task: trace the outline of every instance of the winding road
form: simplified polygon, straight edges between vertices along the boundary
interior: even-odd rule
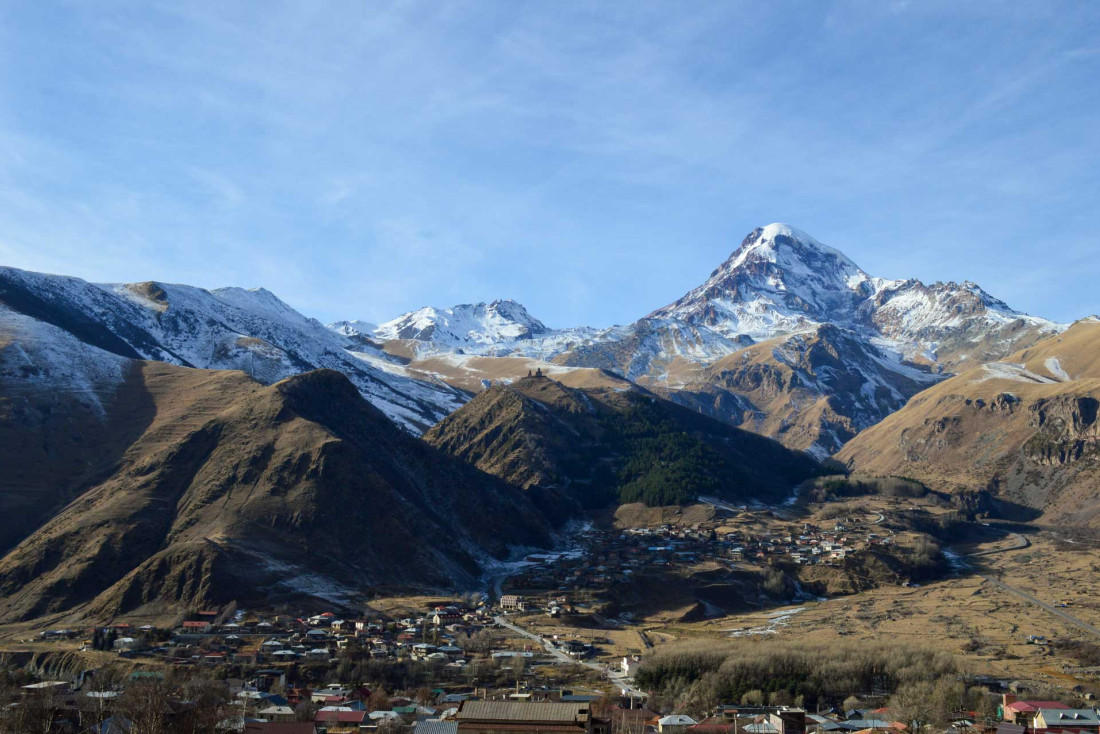
[[[1026,537],[1019,533],[1012,532],[1007,535],[1015,539],[1013,545],[1001,548],[997,548],[968,554],[968,557],[978,557],[992,555],[1014,550],[1018,550],[1026,548],[1030,546],[1030,542]]]
[[[611,668],[607,668],[599,663],[575,660],[555,646],[552,641],[522,628],[509,621],[504,616],[494,616],[494,621],[502,627],[506,628],[528,639],[538,642],[545,651],[559,664],[577,664],[599,672],[610,680],[626,694],[637,697],[646,697],[645,693],[627,681],[623,675]]]

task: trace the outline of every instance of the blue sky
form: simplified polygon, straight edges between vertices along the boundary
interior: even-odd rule
[[[1066,321],[1100,309],[1100,4],[1085,2],[558,2],[197,2],[0,0],[0,264],[109,281],[153,279],[202,285],[266,286],[309,316],[381,320],[416,307],[512,297],[553,326],[629,322],[699,284],[757,224],[786,221],[841,249],[875,276],[974,281],[1019,309]]]

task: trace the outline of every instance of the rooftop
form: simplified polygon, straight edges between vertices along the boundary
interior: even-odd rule
[[[587,720],[589,709],[587,703],[541,703],[501,701],[467,701],[462,702],[457,716],[459,723],[466,721],[505,721],[519,723],[538,723],[543,722],[569,724]]]

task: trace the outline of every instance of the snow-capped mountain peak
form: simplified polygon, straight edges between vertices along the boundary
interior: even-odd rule
[[[706,282],[674,303],[650,314],[649,318],[674,318],[709,327],[727,336],[746,335],[758,339],[799,330],[824,322],[853,319],[860,299],[872,294],[883,282],[869,276],[844,254],[789,225],[776,223],[753,230],[723,264],[714,271]]]
[[[373,332],[378,339],[409,339],[429,343],[435,347],[447,349],[471,346],[487,346],[532,338],[550,331],[543,323],[529,313],[524,306],[510,298],[489,303],[463,304],[444,309],[425,307],[382,324]]]
[[[345,320],[332,323],[327,325],[329,329],[345,336],[354,337],[362,337],[373,338],[374,332],[378,329],[378,325],[373,323],[361,320]]]
[[[726,263],[731,269],[736,268],[753,259],[764,260],[779,264],[791,264],[811,253],[815,256],[827,256],[844,262],[853,270],[861,272],[842,252],[826,245],[801,230],[784,223],[773,223],[763,227],[759,227],[749,234]]]

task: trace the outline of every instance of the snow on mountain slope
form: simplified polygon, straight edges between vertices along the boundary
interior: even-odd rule
[[[728,259],[712,273],[706,282],[674,303],[653,312],[646,318],[670,318],[707,326],[724,335],[747,335],[758,340],[798,331],[823,322],[852,322],[859,302],[890,282],[871,277],[840,252],[787,225],[772,224],[752,232]]]
[[[1100,496],[1096,491],[1100,470],[1100,324],[1084,318],[1063,331],[991,363],[977,365],[917,395],[902,408],[849,442],[836,457],[855,472],[912,477],[939,491],[986,489],[995,497],[1044,513],[1043,521],[1051,526],[1100,525]]]
[[[373,338],[374,332],[378,329],[378,325],[368,322],[360,320],[352,320],[348,321],[340,321],[327,325],[330,329],[346,336],[356,337],[363,336],[361,337]]]
[[[43,393],[60,394],[83,405],[101,418],[104,414],[102,399],[124,380],[128,359],[87,344],[60,328],[40,321],[0,305],[0,391],[9,398]]]
[[[915,280],[894,280],[870,276],[841,252],[786,224],[772,224],[755,229],[705,282],[676,301],[630,324],[602,329],[548,329],[513,300],[457,306],[450,309],[423,308],[383,324],[372,333],[376,339],[412,341],[418,355],[458,351],[499,356],[519,355],[551,359],[563,354],[570,363],[582,363],[589,359],[611,368],[613,361],[629,378],[651,373],[675,357],[703,364],[724,357],[756,341],[813,331],[823,324],[834,324],[876,340],[877,347],[926,362],[943,361],[936,349],[948,343],[947,362],[952,366],[961,342],[993,339],[1018,340],[1018,335],[997,333],[1008,328],[1048,333],[1062,328],[1053,322],[1019,313],[970,282],[925,284]],[[346,332],[348,321],[329,327]],[[608,359],[608,352],[620,353],[618,359]],[[629,360],[621,357],[623,350],[631,352]]]
[[[672,399],[734,423],[750,425],[791,445],[821,454],[835,451],[851,435],[897,409],[914,393],[960,369],[981,362],[996,360],[1063,328],[1053,322],[1019,313],[970,282],[926,285],[916,280],[892,280],[869,275],[840,251],[787,224],[772,224],[753,230],[705,282],[676,301],[632,323],[603,329],[534,329],[523,307],[508,328],[488,323],[486,304],[416,311],[382,325],[373,335],[396,344],[411,358],[459,352],[491,356],[526,356],[567,366],[607,369],[662,392]],[[763,352],[747,350],[762,342],[779,345]],[[750,360],[752,367],[735,367],[729,360]],[[798,355],[797,365],[785,362],[783,355]]]
[[[935,283],[929,286],[915,280],[890,282],[860,306],[860,315],[864,323],[909,359],[925,359],[939,363],[951,371],[1007,354],[1024,342],[1030,342],[1065,329],[1063,325],[1015,311],[971,282],[955,283]]]
[[[648,318],[676,318],[696,325],[703,324],[723,334],[747,335],[755,339],[767,339],[829,323],[896,341],[901,352],[933,351],[938,341],[964,334],[983,339],[989,331],[1015,322],[1049,331],[1060,328],[1052,322],[1018,313],[971,282],[924,284],[916,280],[892,280],[869,276],[845,255],[788,225],[773,224],[754,230],[705,283],[672,304],[652,313]]]
[[[426,307],[403,315],[379,326],[373,334],[381,340],[408,339],[424,342],[432,349],[444,351],[467,347],[477,348],[530,339],[549,332],[543,323],[529,314],[521,304],[511,300],[498,300],[491,303],[464,304],[445,309]]]
[[[631,324],[606,328],[551,329],[513,300],[419,309],[378,326],[349,320],[325,326],[300,314],[265,289],[226,288],[213,290],[154,282],[96,285],[78,279],[0,268],[0,302],[15,312],[59,328],[80,341],[125,358],[158,360],[186,366],[242,370],[266,384],[321,366],[346,373],[365,397],[411,431],[421,431],[466,402],[469,393],[456,388],[512,379],[541,364],[609,370],[734,424],[751,424],[793,446],[819,452],[835,450],[855,430],[879,420],[925,386],[974,364],[996,361],[1064,327],[1017,312],[970,282],[924,284],[915,280],[891,280],[870,276],[841,252],[788,225],[774,224],[755,229],[700,287]],[[766,350],[745,351],[764,341],[773,345]],[[477,356],[478,360],[440,360],[449,356]],[[510,358],[496,368],[483,359]]]
[[[191,286],[156,283],[92,284],[78,279],[0,268],[0,303],[31,318],[51,324],[86,343],[124,357],[156,360],[192,367],[242,370],[263,383],[272,383],[295,374],[324,367],[343,372],[367,399],[408,430],[419,433],[464,403],[468,395],[437,381],[416,380],[381,370],[353,353],[364,348],[350,337],[332,331],[314,319],[306,318],[265,289],[226,288],[209,291]]]

